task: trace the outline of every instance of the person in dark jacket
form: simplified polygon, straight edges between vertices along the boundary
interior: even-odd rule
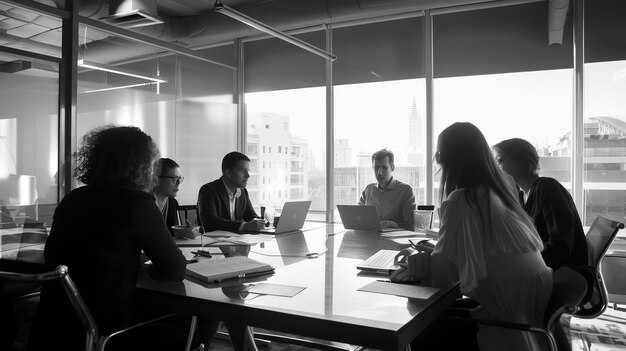
[[[565,265],[584,265],[588,264],[587,242],[580,218],[573,200],[569,192],[556,179],[538,176],[539,164],[539,157],[535,148],[527,140],[515,138],[502,141],[493,147],[496,155],[496,160],[502,169],[513,177],[518,185],[524,192],[524,209],[532,217],[537,230],[544,243],[542,255],[546,264],[555,270]]]
[[[224,157],[222,163],[222,177],[212,182],[205,184],[200,188],[198,198],[198,206],[200,222],[206,231],[223,230],[235,232],[240,231],[255,231],[263,228],[264,222],[255,211],[245,188],[249,177],[250,159],[244,154],[237,152],[231,152]]]
[[[82,145],[76,156],[76,178],[86,185],[73,190],[63,198],[55,211],[51,231],[44,250],[45,264],[51,268],[61,265],[67,266],[71,277],[95,320],[99,333],[103,335],[122,328],[130,323],[145,319],[134,296],[139,272],[143,269],[142,250],[152,263],[145,268],[150,276],[157,280],[182,281],[185,276],[186,260],[172,239],[153,197],[148,193],[154,186],[153,171],[159,152],[151,137],[135,127],[114,127],[108,126],[93,130],[83,137]],[[79,350],[83,348],[84,332],[72,310],[60,284],[56,282],[42,286],[41,299],[31,332],[29,349]],[[161,337],[157,348],[163,349],[177,345],[185,345],[184,329],[177,334],[172,326],[168,326],[167,343]],[[148,338],[130,339],[124,343],[140,345],[151,342]]]
[[[186,226],[186,223],[180,223],[178,212],[178,203],[175,198],[178,193],[180,184],[182,183],[184,179],[181,175],[179,170],[180,166],[173,160],[168,158],[161,158],[159,161],[159,165],[160,173],[157,185],[153,188],[152,193],[155,199],[157,205],[164,217],[166,226],[173,237],[174,235],[172,226],[181,224]]]

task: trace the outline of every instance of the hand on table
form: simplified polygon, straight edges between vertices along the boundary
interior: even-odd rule
[[[399,228],[398,224],[394,221],[388,220],[383,220],[380,222],[382,228]]]
[[[257,231],[263,229],[265,224],[264,220],[260,219],[254,219],[252,220],[244,223],[243,228],[244,231]]]

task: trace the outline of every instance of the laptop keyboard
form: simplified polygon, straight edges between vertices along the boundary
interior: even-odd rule
[[[381,250],[378,254],[371,257],[365,261],[365,265],[376,268],[385,268],[389,267],[393,265],[394,257],[399,252],[391,250]]]

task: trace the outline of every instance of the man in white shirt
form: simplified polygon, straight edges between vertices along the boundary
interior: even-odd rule
[[[263,228],[264,222],[256,213],[249,198],[246,186],[249,176],[250,159],[244,154],[237,152],[231,152],[224,157],[222,163],[222,177],[201,187],[198,196],[198,207],[201,224],[206,231],[225,230],[234,232],[241,231],[256,231]]]
[[[359,205],[375,205],[383,228],[404,228],[409,230],[413,230],[413,214],[416,202],[412,187],[395,179],[392,174],[395,168],[394,161],[394,154],[390,150],[384,149],[375,152],[372,156],[372,167],[378,182],[367,185],[360,198]]]

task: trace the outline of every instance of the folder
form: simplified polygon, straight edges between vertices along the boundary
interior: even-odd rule
[[[208,283],[219,283],[226,280],[240,279],[273,273],[274,269],[271,265],[243,256],[235,256],[222,259],[203,260],[197,263],[187,264],[186,273],[190,276],[194,277]]]

